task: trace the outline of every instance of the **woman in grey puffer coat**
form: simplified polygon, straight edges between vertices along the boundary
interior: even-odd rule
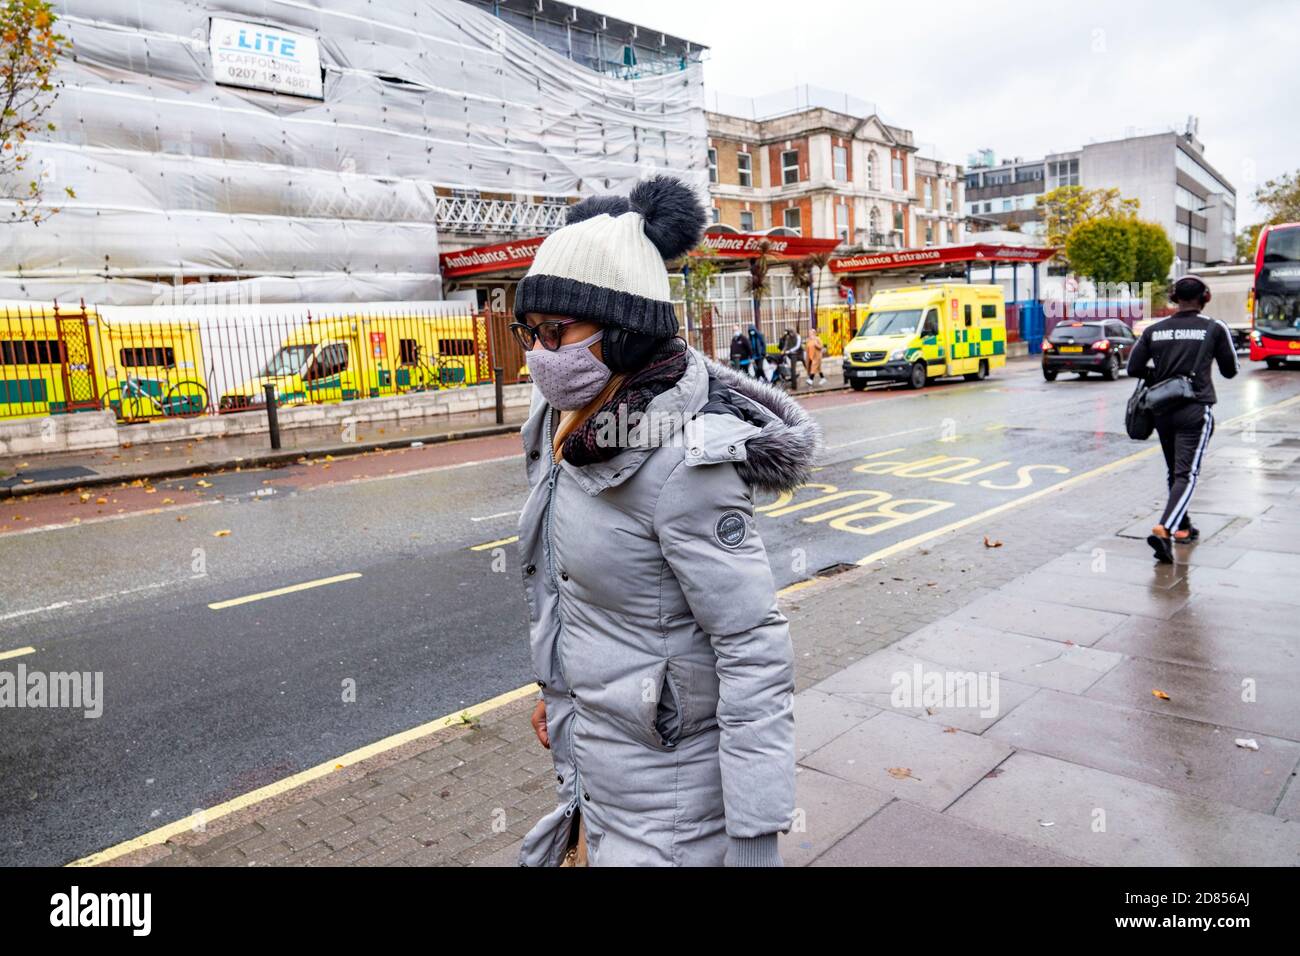
[[[795,790],[792,647],[754,515],[754,490],[787,491],[806,481],[819,440],[817,427],[799,405],[782,393],[716,364],[678,340],[664,262],[696,245],[705,216],[693,194],[677,181],[659,178],[639,184],[628,198],[602,197],[572,207],[568,225],[547,238],[516,293],[516,333],[525,346],[535,390],[523,435],[530,491],[519,522],[519,544],[530,622],[530,644],[556,776],[558,805],[530,830],[520,851],[520,865],[559,865],[584,820],[589,865],[700,865],[781,866],[776,835],[791,828]]]

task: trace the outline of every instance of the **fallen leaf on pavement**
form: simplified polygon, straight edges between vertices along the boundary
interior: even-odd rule
[[[1256,740],[1245,738],[1237,738],[1234,743],[1239,747],[1257,752],[1260,748]]]
[[[1158,699],[1165,700],[1170,700],[1171,698],[1164,691],[1157,689],[1153,689],[1151,692],[1153,696],[1157,697]]]
[[[897,779],[920,779],[913,776],[910,768],[898,767],[886,768],[889,774]]]
[[[107,498],[103,497],[98,497],[95,502],[98,505],[104,505],[108,503]]]
[[[986,548],[999,548],[1003,546],[1003,544],[1000,540],[996,541],[991,540],[989,536],[985,535],[983,539],[983,543]]]
[[[213,537],[222,537],[229,536],[232,532],[228,529],[224,529],[213,532]]]

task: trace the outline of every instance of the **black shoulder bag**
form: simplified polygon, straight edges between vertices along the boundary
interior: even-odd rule
[[[1126,411],[1126,429],[1131,439],[1142,440],[1148,438],[1154,429],[1154,416],[1168,413],[1196,399],[1195,385],[1191,375],[1176,375],[1149,386],[1140,381],[1129,401]],[[1193,362],[1193,375],[1205,361],[1212,344],[1215,327],[1212,322],[1207,329]]]

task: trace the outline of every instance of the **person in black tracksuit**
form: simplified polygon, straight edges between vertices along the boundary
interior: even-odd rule
[[[1167,465],[1168,502],[1148,541],[1160,562],[1172,563],[1172,542],[1194,541],[1200,534],[1190,521],[1188,509],[1206,449],[1214,428],[1212,408],[1217,399],[1212,379],[1212,365],[1216,363],[1224,378],[1233,378],[1239,370],[1231,333],[1225,323],[1201,314],[1212,295],[1202,279],[1189,274],[1176,281],[1170,298],[1179,311],[1147,327],[1131,352],[1127,368],[1129,377],[1145,377],[1150,385],[1178,375],[1190,375],[1194,384],[1195,399],[1168,413],[1156,416],[1155,425]],[[1204,359],[1193,369],[1206,336],[1212,337]]]

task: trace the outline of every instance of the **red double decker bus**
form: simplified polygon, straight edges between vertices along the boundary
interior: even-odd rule
[[[1279,368],[1288,363],[1300,364],[1300,222],[1263,226],[1258,241],[1251,305],[1252,327],[1250,334],[1249,358],[1253,361],[1265,361],[1269,368]]]

